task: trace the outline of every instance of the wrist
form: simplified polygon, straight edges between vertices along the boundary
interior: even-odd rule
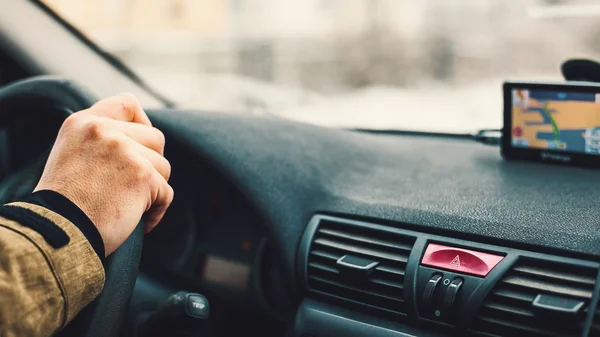
[[[75,225],[86,238],[102,262],[105,258],[105,248],[103,239],[95,225],[84,211],[68,198],[57,192],[50,190],[39,190],[26,197],[23,201],[41,206],[61,215]]]

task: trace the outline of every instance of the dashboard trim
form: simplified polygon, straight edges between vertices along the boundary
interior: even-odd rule
[[[415,293],[417,286],[417,270],[421,264],[421,260],[429,243],[435,243],[468,249],[474,249],[483,252],[505,256],[487,275],[458,310],[460,319],[456,322],[456,330],[466,333],[476,317],[479,308],[493,288],[520,258],[529,258],[559,263],[566,263],[591,268],[598,270],[599,277],[594,287],[594,294],[590,302],[591,309],[597,303],[600,289],[600,264],[597,262],[535,252],[486,244],[408,230],[395,227],[360,221],[335,216],[316,214],[310,221],[304,234],[298,249],[297,260],[298,281],[304,292],[305,297],[312,298],[311,294],[318,294],[319,299],[327,298],[328,294],[312,290],[308,286],[307,272],[308,258],[312,241],[321,221],[332,221],[351,226],[356,226],[382,230],[403,235],[417,238],[409,257],[406,267],[404,297],[406,304],[406,316],[407,322],[428,322],[441,327],[453,327],[445,323],[425,318],[419,315],[417,297]],[[585,321],[588,326],[592,323],[589,316]],[[403,314],[396,314],[397,318],[402,321]],[[345,300],[345,302],[359,303],[352,300]],[[328,295],[339,300],[338,296]]]

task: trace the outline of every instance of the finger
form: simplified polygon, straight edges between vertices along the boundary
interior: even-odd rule
[[[134,151],[141,155],[149,161],[157,172],[162,176],[162,179],[167,180],[169,179],[171,172],[171,166],[168,160],[160,154],[146,147],[139,143],[132,141],[134,149]]]
[[[145,147],[153,150],[162,155],[164,154],[165,138],[163,133],[155,127],[134,123],[127,122],[116,120],[111,120],[106,123],[111,127],[123,133],[127,136]]]
[[[170,205],[174,197],[174,193],[173,189],[167,182],[164,178],[156,173],[157,177],[155,180],[156,184],[156,197],[151,207],[146,213],[144,217],[145,227],[145,233],[149,233],[151,231],[156,227],[163,217],[166,211]]]
[[[134,95],[128,93],[124,93],[117,96],[114,96],[101,100],[95,104],[83,113],[89,113],[98,116],[128,122],[138,123],[150,126],[152,125],[148,117],[142,108],[137,99]]]

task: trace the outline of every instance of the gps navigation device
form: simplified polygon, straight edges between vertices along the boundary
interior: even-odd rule
[[[501,151],[504,158],[542,161],[585,166],[600,167],[600,85],[584,82],[567,82],[559,84],[516,82],[505,82],[503,87],[504,105],[504,126],[502,132]]]

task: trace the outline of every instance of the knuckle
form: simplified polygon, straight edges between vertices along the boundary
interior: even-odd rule
[[[115,153],[123,149],[125,144],[124,140],[122,138],[116,137],[104,137],[104,145],[109,153]]]
[[[131,168],[133,171],[133,176],[135,180],[139,183],[143,183],[145,184],[151,182],[153,178],[153,170],[150,165],[146,160],[140,159],[136,159],[131,161]]]
[[[83,114],[74,113],[76,114],[72,114],[66,118],[64,122],[63,121],[62,129],[70,131],[75,129],[81,124],[81,120],[85,117],[81,115]]]
[[[103,122],[98,118],[88,118],[80,124],[84,135],[86,139],[93,139],[95,140],[103,138],[105,135],[105,126]]]

